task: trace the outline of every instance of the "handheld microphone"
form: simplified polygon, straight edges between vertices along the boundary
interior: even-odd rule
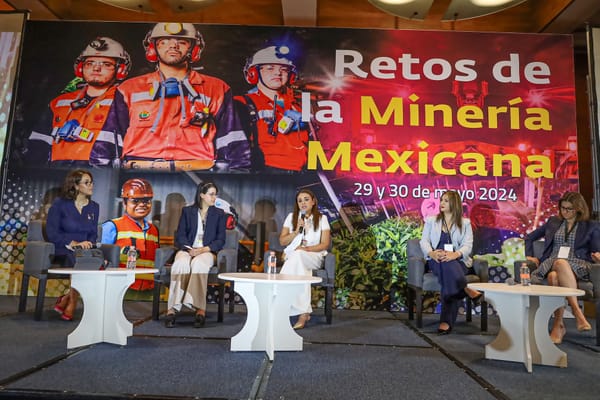
[[[300,213],[300,215],[303,221],[305,218],[306,211],[305,210],[301,210]],[[299,228],[299,233],[302,234],[304,229],[303,228],[305,227],[301,226]]]

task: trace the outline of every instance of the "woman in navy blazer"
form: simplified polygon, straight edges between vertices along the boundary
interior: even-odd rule
[[[589,220],[589,210],[583,196],[576,192],[566,192],[559,201],[559,216],[552,217],[543,225],[529,234],[525,239],[526,258],[536,264],[537,268],[532,275],[532,283],[541,283],[545,277],[550,285],[573,288],[577,288],[577,280],[589,280],[590,263],[600,261],[600,231],[597,223]],[[552,330],[550,335],[553,342],[557,344],[561,343],[566,330],[563,321],[564,307],[555,311]],[[569,296],[567,300],[577,321],[577,330],[582,331],[589,331],[591,327],[580,308],[576,296]],[[533,242],[541,238],[545,239],[543,254],[540,259],[533,256]]]
[[[170,328],[175,326],[176,313],[180,311],[183,305],[196,311],[194,327],[203,327],[205,322],[206,296],[208,277],[208,272],[215,262],[217,252],[224,247],[226,235],[226,217],[224,211],[215,207],[218,190],[215,184],[210,182],[198,185],[194,205],[183,208],[175,238],[175,244],[178,249],[171,270],[171,280],[169,293],[167,317],[165,321],[165,326]]]

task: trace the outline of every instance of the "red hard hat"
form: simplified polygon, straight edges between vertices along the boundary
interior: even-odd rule
[[[144,198],[153,197],[153,190],[151,184],[147,180],[138,178],[133,178],[135,179],[130,179],[125,182],[122,187],[121,194],[121,198]]]

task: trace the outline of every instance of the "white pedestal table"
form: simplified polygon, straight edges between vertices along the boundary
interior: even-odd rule
[[[537,364],[562,367],[567,367],[567,355],[554,344],[549,336],[548,323],[551,316],[556,309],[565,305],[565,296],[581,296],[585,294],[583,290],[541,285],[509,285],[502,283],[471,283],[467,287],[485,292],[485,299],[492,304],[498,313],[501,326],[497,337],[485,347],[485,357],[489,359],[523,362],[528,372],[532,373],[532,365]]]
[[[321,282],[320,277],[279,274],[253,273],[220,273],[219,278],[225,280],[233,281],[235,289],[244,299],[247,309],[247,318],[242,330],[231,339],[231,351],[266,351],[269,359],[274,360],[274,351],[301,351],[303,347],[303,339],[292,328],[289,318],[290,308],[295,299],[305,289],[306,285]]]
[[[127,338],[133,334],[133,324],[127,320],[123,312],[123,298],[128,288],[135,280],[135,274],[152,274],[158,272],[158,269],[142,268],[131,269],[119,268],[109,268],[105,270],[79,270],[71,268],[52,268],[47,271],[54,274],[71,274],[71,287],[77,290],[81,296],[84,306],[82,319],[77,327],[67,338],[67,348],[69,349],[101,342],[106,342],[121,345],[127,345]]]

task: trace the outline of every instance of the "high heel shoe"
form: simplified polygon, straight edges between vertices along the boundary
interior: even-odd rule
[[[54,306],[53,310],[60,314],[63,314],[64,312],[64,308],[60,307],[60,304],[65,296],[66,295],[61,295],[63,296],[59,296]]]
[[[472,298],[471,299],[471,300],[476,306],[481,304],[481,303],[483,300],[483,293],[479,293],[478,295]]]
[[[165,327],[170,328],[174,328],[175,326],[176,315],[174,313],[172,314],[167,314],[165,320]]]
[[[73,317],[72,315],[69,315],[64,312],[61,315],[61,319],[65,321],[72,321]]]
[[[306,323],[310,320],[310,314],[301,314],[299,318],[295,325],[294,324],[293,329],[297,330],[302,329],[304,328]]]
[[[205,324],[206,316],[202,314],[195,314],[194,328],[203,328]]]
[[[561,335],[557,337],[553,337],[552,334],[554,331],[554,327],[550,335],[551,341],[555,344],[561,344],[563,338],[566,333],[566,327],[563,325],[562,325],[558,328],[559,330],[559,334]]]
[[[581,332],[584,331],[590,331],[592,328],[588,321],[584,319],[584,323],[577,323],[577,330]]]
[[[448,328],[444,329],[443,328],[439,328],[438,327],[437,332],[439,336],[446,335],[450,334],[452,330],[452,327],[448,325]]]

